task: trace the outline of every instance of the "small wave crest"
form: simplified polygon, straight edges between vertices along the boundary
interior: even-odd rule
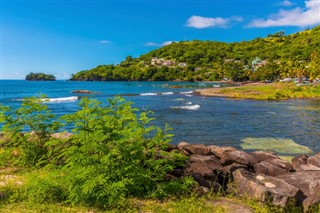
[[[140,96],[155,96],[159,94],[156,93],[141,93]]]
[[[172,92],[162,92],[161,95],[171,95],[175,93]]]
[[[51,103],[56,102],[54,103],[59,102],[64,102],[77,101],[78,99],[78,97],[76,96],[72,96],[68,97],[54,98],[50,98],[40,99],[45,102]]]
[[[196,110],[200,108],[200,105],[196,104],[196,105],[181,106],[175,106],[170,108],[176,109],[180,109],[191,110]]]
[[[184,92],[180,92],[180,94],[192,94],[194,92],[192,91],[188,91]]]

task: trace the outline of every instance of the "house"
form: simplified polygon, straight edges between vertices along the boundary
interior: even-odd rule
[[[259,68],[267,64],[267,61],[266,60],[262,60],[258,57],[257,57],[253,59],[252,62],[252,70],[254,71]]]
[[[180,67],[187,67],[187,63],[183,62],[181,62],[177,65]]]

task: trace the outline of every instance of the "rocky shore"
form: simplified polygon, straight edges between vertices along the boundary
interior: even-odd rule
[[[283,207],[293,202],[298,206],[301,206],[306,211],[311,206],[320,203],[320,152],[314,156],[301,155],[292,159],[292,163],[287,162],[271,152],[260,151],[256,151],[249,153],[228,146],[222,147],[212,145],[206,146],[202,144],[190,144],[182,142],[177,145],[171,145],[167,151],[178,151],[189,157],[185,168],[175,168],[168,176],[169,180],[186,176],[192,176],[199,184],[198,192],[201,194],[212,191],[226,193],[231,193],[264,202]]]

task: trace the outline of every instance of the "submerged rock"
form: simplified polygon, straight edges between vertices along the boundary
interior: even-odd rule
[[[278,153],[291,155],[304,154],[312,154],[313,152],[310,148],[296,143],[292,140],[291,139],[273,138],[246,138],[241,140],[243,142],[240,146],[244,149],[251,150],[257,150],[272,151]]]
[[[98,94],[98,92],[94,92],[89,90],[76,90],[72,91],[72,93],[85,94]]]

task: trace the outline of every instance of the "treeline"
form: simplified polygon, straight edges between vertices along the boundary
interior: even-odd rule
[[[95,68],[89,70],[85,70],[72,75],[71,80],[91,81],[130,80],[145,81],[143,80],[164,81],[180,80],[183,81],[221,80],[226,78],[234,81],[259,80],[273,80],[288,77],[307,77],[314,79],[320,77],[320,26],[290,35],[286,35],[282,32],[278,32],[274,34],[270,34],[265,38],[259,38],[249,41],[236,42],[230,43],[210,41],[188,41],[176,42],[145,54],[137,58],[128,57],[118,65],[101,65]],[[259,58],[264,63],[260,66],[256,66],[252,64],[255,58]],[[158,60],[165,60],[167,63],[152,63],[153,59]]]
[[[29,73],[26,77],[25,80],[32,81],[55,81],[56,79],[56,77],[54,75],[42,73],[34,73],[33,72]]]

